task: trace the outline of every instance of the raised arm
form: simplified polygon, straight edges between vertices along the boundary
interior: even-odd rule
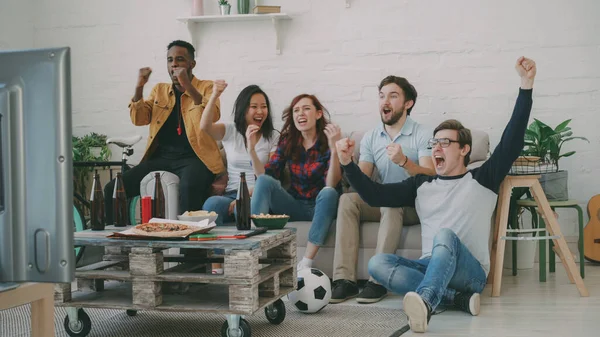
[[[341,130],[339,126],[330,123],[325,127],[324,131],[327,137],[330,151],[330,157],[328,169],[325,184],[326,182],[326,186],[335,188],[337,186],[341,179],[342,174],[339,159],[336,153],[336,142],[341,139]]]
[[[361,170],[351,159],[354,148],[354,141],[345,138],[340,140],[336,144],[336,148],[339,161],[351,185],[365,202],[371,206],[376,207],[393,207],[414,206],[416,197],[417,181],[414,176],[398,183],[382,184],[374,182],[366,175]]]
[[[479,183],[497,193],[500,185],[505,177],[508,173],[513,163],[518,157],[522,150],[524,145],[524,137],[532,107],[532,92],[534,80],[536,73],[536,65],[533,60],[522,57],[517,60],[516,68],[517,72],[521,78],[521,85],[511,118],[503,132],[501,139],[494,151],[492,155],[480,168],[475,171],[475,178]]]
[[[216,106],[220,96],[227,86],[227,83],[223,80],[214,80],[213,90],[209,100],[202,114],[200,122],[200,128],[207,133],[214,139],[218,141],[222,140],[225,134],[225,125],[221,123],[215,123],[217,112]]]
[[[133,124],[137,126],[148,125],[151,121],[151,114],[154,101],[154,97],[156,93],[156,85],[152,90],[148,100],[143,100],[143,93],[144,87],[147,83],[152,72],[152,69],[148,67],[140,68],[134,95],[129,105],[130,111],[130,117]]]

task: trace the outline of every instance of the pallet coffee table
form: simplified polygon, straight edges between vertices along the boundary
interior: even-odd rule
[[[222,336],[251,336],[250,324],[241,315],[251,315],[264,308],[267,319],[274,324],[280,324],[285,318],[285,305],[280,299],[297,288],[296,256],[296,238],[295,229],[270,230],[263,234],[244,239],[205,241],[117,239],[106,237],[114,232],[126,229],[109,226],[103,231],[83,231],[74,233],[74,244],[84,246],[103,246],[105,251],[102,261],[76,269],[77,290],[72,291],[71,284],[59,284],[55,286],[55,305],[68,308],[64,323],[67,333],[71,336],[85,336],[91,331],[91,319],[82,308],[103,308],[127,310],[127,314],[134,316],[138,310],[205,312],[227,315],[221,331]],[[210,263],[224,263],[224,275],[211,275]],[[222,235],[235,232],[235,228],[214,228],[211,233]],[[170,255],[165,251],[171,248],[185,248],[185,254]],[[223,255],[218,256],[211,254],[215,248],[225,250]],[[165,269],[165,263],[176,265]]]

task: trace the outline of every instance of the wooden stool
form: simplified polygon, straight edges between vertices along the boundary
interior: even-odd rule
[[[26,283],[14,289],[2,292],[0,292],[0,310],[2,310],[31,303],[31,337],[55,337],[54,322],[54,284],[48,283]]]
[[[561,201],[549,200],[548,203],[553,211],[557,208],[570,208],[575,209],[578,213],[578,225],[579,231],[578,244],[580,268],[580,274],[582,278],[585,278],[585,262],[583,245],[584,233],[584,228],[583,211],[576,200],[567,200]],[[540,241],[540,249],[539,253],[540,257],[540,281],[544,282],[546,278],[546,267],[545,263],[546,259],[546,252],[545,245],[542,246]],[[517,205],[523,207],[528,208],[533,215],[538,206],[534,199],[521,199],[516,202]],[[555,271],[555,256],[553,248],[553,243],[550,239],[549,244],[549,254],[548,258],[549,266],[549,270],[551,273]],[[545,224],[544,218],[539,218],[539,228],[544,230]],[[537,218],[538,217],[534,217],[534,223]]]
[[[540,175],[520,175],[516,176],[507,176],[504,180],[500,187],[495,223],[495,228],[491,254],[491,263],[490,272],[488,276],[488,283],[492,283],[492,292],[491,296],[496,297],[500,295],[503,267],[505,245],[512,188],[523,187],[529,188],[542,215],[547,220],[547,229],[553,240],[556,247],[556,252],[561,259],[562,263],[565,268],[570,281],[575,284],[581,296],[587,297],[589,294],[581,277],[579,274],[571,253],[561,232],[560,228],[539,181]]]

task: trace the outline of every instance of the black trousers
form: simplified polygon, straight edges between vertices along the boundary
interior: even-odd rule
[[[123,175],[123,180],[126,193],[128,198],[140,195],[140,183],[146,175],[153,171],[167,171],[177,175],[180,179],[179,192],[179,204],[181,212],[190,211],[201,210],[204,203],[209,195],[211,185],[216,177],[197,156],[180,156],[175,153],[157,153],[149,159],[142,162],[127,171]],[[115,178],[104,187],[106,225],[113,225],[113,201],[112,197],[115,183]]]

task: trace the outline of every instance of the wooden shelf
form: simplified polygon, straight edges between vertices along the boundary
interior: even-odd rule
[[[201,23],[207,23],[252,21],[271,21],[274,29],[276,41],[276,54],[281,54],[279,27],[279,21],[284,20],[291,20],[290,16],[284,13],[273,13],[269,14],[246,14],[224,15],[195,16],[191,17],[179,17],[177,20],[186,24],[190,33],[194,45],[197,49],[199,42],[198,35],[198,28]]]

